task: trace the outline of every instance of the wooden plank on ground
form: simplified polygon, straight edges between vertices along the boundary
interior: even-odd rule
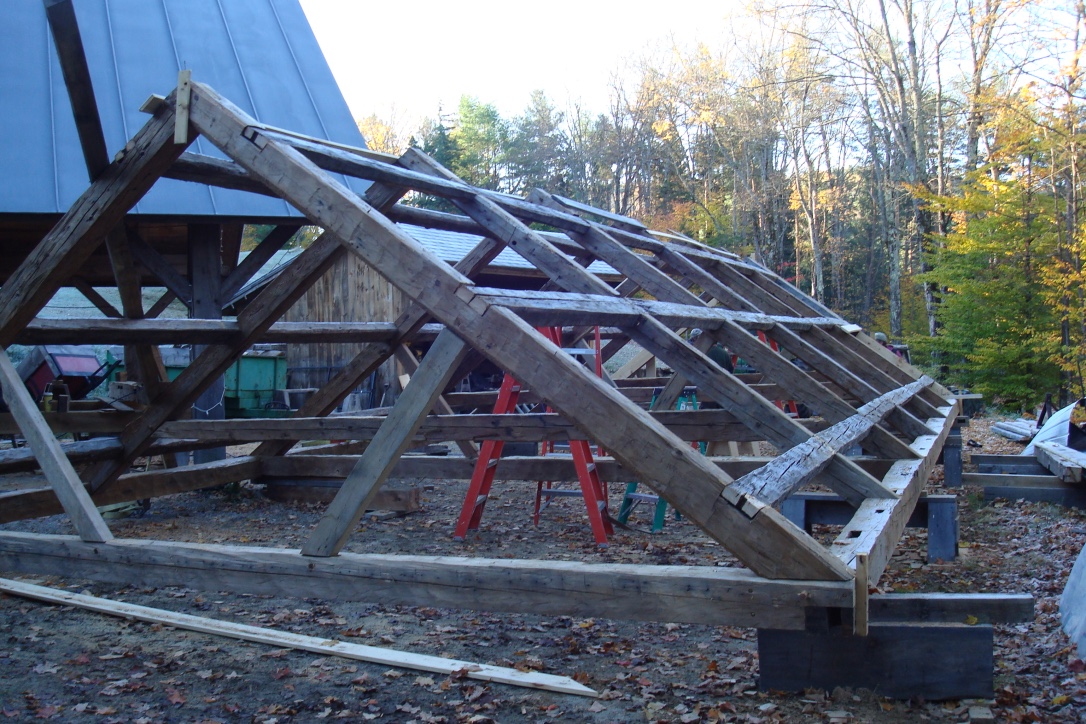
[[[354,660],[444,674],[463,674],[466,678],[575,695],[595,697],[597,692],[567,677],[514,669],[327,639],[159,609],[50,588],[13,580],[0,578],[0,592],[64,606],[73,606],[109,615],[209,634]]]
[[[73,467],[64,454],[10,360],[6,350],[0,347],[0,385],[3,391],[3,398],[13,414],[52,488],[82,539],[91,542],[101,542],[109,540],[113,537],[106,523],[95,507]]]
[[[741,568],[582,563],[569,561],[340,553],[333,557],[304,557],[296,550],[241,546],[121,539],[105,544],[86,544],[71,536],[40,535],[0,531],[0,570],[42,575],[51,574],[148,586],[173,585],[203,590],[308,597],[382,604],[449,607],[537,614],[802,630],[808,607],[852,607],[852,582],[768,580]]]

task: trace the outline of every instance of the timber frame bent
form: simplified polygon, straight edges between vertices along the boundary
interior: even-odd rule
[[[147,106],[154,115],[0,289],[0,346],[36,340],[190,341],[207,346],[176,380],[161,384],[144,410],[59,419],[11,393],[19,382],[4,374],[5,398],[17,408],[13,421],[33,450],[0,455],[0,472],[40,466],[49,485],[0,495],[0,522],[64,511],[78,522],[78,538],[0,532],[0,560],[5,568],[262,592],[310,591],[328,597],[365,595],[386,602],[802,629],[808,608],[852,608],[855,632],[866,632],[868,603],[957,415],[949,392],[763,267],[682,237],[653,234],[638,222],[536,190],[524,199],[470,187],[415,148],[395,158],[264,127],[206,85],[194,82]],[[429,461],[401,457],[418,439],[458,440],[468,457],[474,440],[559,440],[572,434],[589,437],[608,451],[599,469],[643,482],[739,559],[742,570],[340,554],[364,510],[386,480],[406,472],[463,477],[470,460]],[[325,231],[229,322],[128,319],[59,321],[36,319],[40,310],[161,175],[281,197]],[[160,495],[312,467],[336,468],[344,484],[300,551],[112,539],[94,505]],[[261,339],[312,339],[324,335],[365,342],[364,351],[288,420],[184,420],[185,412],[242,352]],[[375,324],[277,325],[284,312],[344,253],[355,254],[413,301],[398,319]],[[609,328],[605,358],[631,342],[675,370],[650,411],[621,380],[600,379],[534,328],[563,327],[572,346],[592,325]],[[481,355],[545,399],[554,412],[511,416],[453,415],[444,394]],[[404,345],[426,338],[430,345],[395,406],[378,416],[326,418],[356,385],[393,354],[415,366]],[[811,483],[828,486],[856,509],[837,540],[825,546],[781,516],[778,507],[788,496]],[[151,473],[128,472],[135,457],[242,441],[262,442],[253,456]],[[548,281],[540,291],[485,288],[471,281],[505,248],[520,254]],[[453,268],[433,255],[395,223],[403,221],[478,234],[483,240]],[[775,459],[705,457],[688,444],[697,439],[766,440],[785,452]],[[307,438],[368,441],[360,456],[288,455],[293,442]],[[719,342],[758,368],[758,380],[731,373],[707,354]],[[461,214],[427,212],[398,203],[409,192],[444,198]],[[670,410],[687,384],[720,408],[685,412]],[[58,446],[52,432],[66,426],[109,436]],[[555,462],[532,458],[501,463],[522,479]],[[228,163],[185,152],[199,135],[225,153]],[[797,399],[817,412],[819,419],[795,419],[773,401]],[[588,270],[598,260],[623,276],[616,288]],[[373,182],[362,198],[332,175],[345,174]],[[79,480],[71,463],[94,462]],[[694,341],[684,333],[695,327],[705,332]]]

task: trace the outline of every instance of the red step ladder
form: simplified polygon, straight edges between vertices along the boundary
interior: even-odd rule
[[[538,526],[542,498],[563,495],[576,495],[584,498],[587,512],[596,543],[603,548],[607,546],[607,536],[614,533],[607,510],[607,488],[599,477],[588,440],[570,440],[570,449],[580,484],[580,491],[553,489],[543,482],[538,483],[535,503],[534,520]],[[485,441],[481,448],[454,534],[454,539],[463,540],[469,531],[478,529],[485,505],[489,495],[503,447],[504,441]],[[515,410],[521,388],[511,375],[505,374],[494,409],[494,414],[509,414]],[[546,327],[539,330],[552,342],[561,347],[561,328]],[[601,362],[597,353],[597,374]],[[599,333],[597,328],[597,351],[599,347]]]
[[[491,488],[504,445],[503,440],[487,440],[482,443],[466,498],[454,532],[454,539],[463,540],[469,530],[477,529]],[[522,386],[510,375],[505,374],[493,412],[497,414],[508,414],[515,409]]]

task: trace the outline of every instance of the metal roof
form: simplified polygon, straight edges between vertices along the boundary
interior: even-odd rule
[[[440,258],[452,264],[458,262],[470,252],[484,237],[460,232],[427,228],[405,224],[396,224]],[[503,249],[489,266],[493,268],[508,269],[520,269],[536,271],[535,265],[507,247]],[[619,273],[605,262],[595,261],[587,268],[590,272],[601,275],[615,275]],[[545,238],[553,236],[567,240],[563,235],[544,232],[539,233]]]
[[[484,237],[461,232],[432,229],[398,222],[397,227],[406,232],[429,251],[449,264],[455,264],[465,257]],[[236,292],[230,305],[250,295],[263,287],[279,275],[302,250],[297,247],[277,251],[258,271],[249,282]],[[487,267],[493,272],[525,270],[537,273],[535,266],[507,247]],[[593,273],[603,276],[618,275],[618,271],[604,262],[594,261],[587,269]],[[562,236],[541,231],[542,236]],[[250,252],[242,252],[242,260]]]
[[[209,84],[261,122],[354,146],[364,142],[297,0],[73,0],[110,155],[116,154],[149,118],[137,109],[150,94],[166,94],[176,86],[179,69],[191,69],[194,79]],[[42,0],[3,0],[0,4],[0,204],[0,213],[64,213],[87,187],[88,178],[69,101]],[[247,193],[162,178],[133,210],[138,214],[252,216],[299,215],[286,202]],[[223,157],[208,141],[199,138],[189,151]],[[352,179],[348,183],[355,191],[364,191],[368,183]]]

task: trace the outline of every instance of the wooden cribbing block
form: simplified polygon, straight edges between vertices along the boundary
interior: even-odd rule
[[[867,636],[854,636],[842,629],[821,632],[805,631],[758,630],[758,645],[760,668],[759,688],[763,690],[800,691],[811,687],[832,690],[838,686],[870,689],[880,696],[902,699],[921,697],[928,700],[971,698],[990,698],[993,693],[993,627],[988,625],[932,624],[890,624],[870,623]]]
[[[962,455],[962,439],[960,434],[950,434],[945,442],[942,451],[942,455],[944,467],[944,486],[952,488],[961,487],[963,470]]]
[[[927,500],[928,558],[928,562],[956,560],[958,553],[959,520],[956,495],[929,495]]]

